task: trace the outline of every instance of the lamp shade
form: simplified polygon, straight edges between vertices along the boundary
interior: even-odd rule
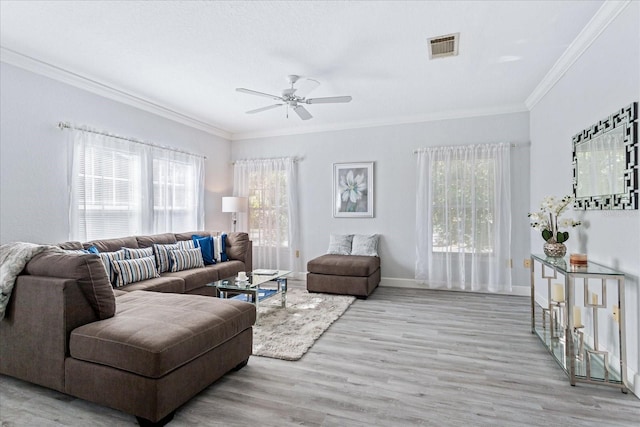
[[[222,197],[222,212],[247,212],[248,208],[248,197],[237,197]]]

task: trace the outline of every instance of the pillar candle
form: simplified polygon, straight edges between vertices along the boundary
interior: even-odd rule
[[[573,323],[574,327],[582,326],[581,317],[581,308],[579,307],[574,306],[573,309]]]
[[[598,295],[596,293],[592,293],[592,296],[591,301],[592,305],[598,305]]]
[[[552,290],[552,300],[556,301],[557,302],[563,302],[564,300],[564,286],[561,284],[554,284]]]

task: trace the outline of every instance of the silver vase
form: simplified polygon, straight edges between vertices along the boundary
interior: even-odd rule
[[[566,252],[566,247],[563,243],[551,242],[546,242],[543,247],[544,253],[547,257],[556,258],[561,258],[565,256]]]

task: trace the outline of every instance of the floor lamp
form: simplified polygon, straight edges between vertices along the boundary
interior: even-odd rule
[[[222,212],[227,213],[232,213],[232,218],[233,224],[232,231],[235,232],[236,231],[237,217],[237,213],[242,212],[247,212],[248,208],[248,197],[238,197],[234,196],[232,197],[222,197]]]

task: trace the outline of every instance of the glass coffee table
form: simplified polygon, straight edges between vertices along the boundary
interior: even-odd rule
[[[281,301],[281,308],[286,308],[287,276],[291,271],[281,270],[255,270],[248,274],[248,281],[241,281],[235,276],[226,278],[207,284],[208,286],[216,287],[218,298],[229,298],[236,299],[252,303],[256,306],[256,312],[260,303],[279,294]]]

